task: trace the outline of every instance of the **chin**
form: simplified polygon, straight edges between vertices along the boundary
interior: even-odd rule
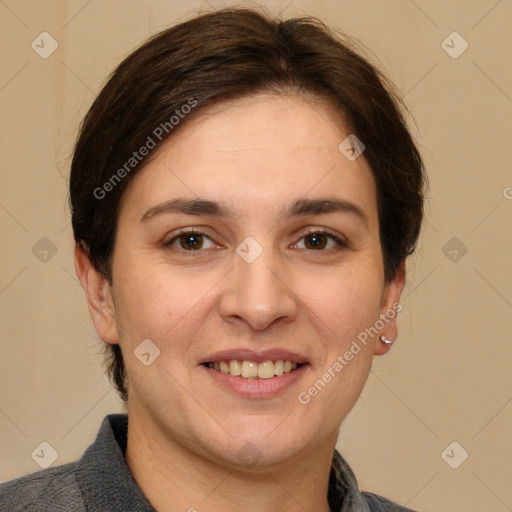
[[[204,448],[213,453],[217,461],[221,461],[230,466],[235,466],[239,469],[244,468],[255,472],[268,471],[270,467],[288,463],[315,447],[321,438],[325,437],[325,433],[312,431],[292,425],[287,426],[286,422],[290,420],[286,413],[280,417],[273,416],[264,418],[258,418],[253,415],[246,417],[243,421],[233,422],[225,425],[227,430],[232,434],[233,438],[223,429],[222,434],[222,439],[212,442],[209,437],[209,446]]]

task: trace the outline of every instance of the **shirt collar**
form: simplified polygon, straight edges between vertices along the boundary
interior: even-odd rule
[[[156,512],[139,488],[130,471],[124,457],[127,439],[128,418],[127,414],[110,414],[103,421],[95,441],[84,453],[77,463],[77,480],[88,512],[117,512],[128,510],[135,512]]]
[[[359,489],[356,478],[348,464],[337,450],[335,449],[331,466],[328,490],[328,502],[332,512],[371,512]]]
[[[95,441],[84,453],[77,464],[77,480],[88,512],[118,512],[124,510],[129,510],[135,512],[156,512],[142,492],[133,477],[125,460],[125,453],[127,442],[128,414],[112,414],[105,417],[98,433]],[[337,451],[335,450],[330,472],[328,494],[328,501],[332,512],[371,512],[359,490],[355,476],[347,463]]]

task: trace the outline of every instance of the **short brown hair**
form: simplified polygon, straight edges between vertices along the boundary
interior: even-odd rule
[[[403,115],[404,107],[393,87],[377,69],[352,48],[345,37],[336,35],[318,19],[307,17],[281,20],[251,9],[229,8],[201,15],[156,34],[120,63],[112,74],[83,120],[72,160],[70,180],[70,201],[75,241],[87,250],[92,265],[111,282],[111,265],[121,196],[133,177],[150,160],[150,155],[132,160],[135,151],[148,145],[148,136],[157,147],[174,133],[178,125],[170,119],[179,117],[179,128],[205,105],[225,99],[234,99],[261,92],[290,93],[310,93],[327,100],[337,108],[350,129],[365,145],[364,156],[371,168],[376,182],[380,234],[386,281],[392,280],[405,258],[415,250],[423,215],[423,197],[426,180],[422,160],[409,132]],[[124,361],[119,345],[107,345],[107,373],[123,399],[127,400]],[[184,116],[184,106],[194,103],[193,111]]]

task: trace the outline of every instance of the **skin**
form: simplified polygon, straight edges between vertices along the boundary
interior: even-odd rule
[[[324,374],[362,332],[399,301],[405,278],[404,266],[392,281],[385,283],[374,178],[363,155],[351,163],[337,148],[350,132],[331,106],[318,98],[261,94],[207,107],[183,124],[133,179],[123,197],[113,258],[112,285],[92,267],[85,252],[77,247],[75,255],[77,273],[84,288],[97,333],[104,342],[121,344],[129,380],[128,412],[130,420],[126,461],[143,492],[158,512],[170,512],[194,509],[214,511],[328,511],[327,492],[330,465],[341,423],[359,397],[370,370],[373,355],[382,355],[390,348],[375,337],[305,406],[296,398]],[[280,348],[304,354],[309,363],[299,379],[278,395],[267,399],[242,397],[219,386],[199,362],[216,351],[239,347],[257,350]],[[150,208],[177,197],[209,199],[230,207],[235,215],[224,218],[177,213],[159,214],[146,221],[140,220]],[[283,218],[282,211],[298,198],[339,198],[357,205],[367,218],[367,225],[354,213],[338,212]],[[162,353],[150,366],[144,366],[133,352],[144,339],[150,339]],[[201,247],[191,253],[180,239],[166,246],[180,228],[193,228],[207,235],[194,240]],[[246,263],[235,250],[250,235],[264,250],[254,262]],[[320,249],[314,249],[307,228],[330,232],[349,241],[345,248],[329,238],[321,239]],[[256,446],[261,459],[249,468],[236,454],[248,441]],[[394,341],[398,333],[395,317],[379,333]]]

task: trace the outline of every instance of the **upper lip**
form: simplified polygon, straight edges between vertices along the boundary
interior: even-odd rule
[[[303,356],[294,352],[287,350],[278,348],[260,351],[255,351],[254,349],[240,348],[229,349],[213,353],[200,361],[200,364],[211,362],[216,362],[233,360],[233,359],[242,361],[244,360],[257,362],[281,360],[299,364],[308,363],[307,359]]]

